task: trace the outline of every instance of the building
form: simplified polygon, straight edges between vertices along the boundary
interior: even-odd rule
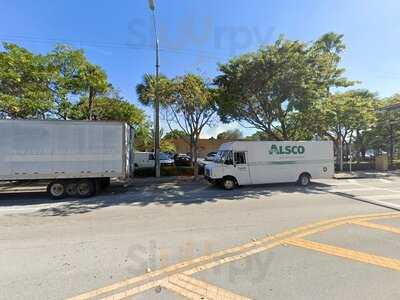
[[[220,146],[224,143],[230,142],[233,140],[223,140],[211,138],[212,139],[199,139],[198,144],[198,157],[203,158],[209,153],[218,150]],[[190,151],[190,144],[182,138],[178,138],[171,141],[175,146],[177,154],[178,153],[189,153]]]

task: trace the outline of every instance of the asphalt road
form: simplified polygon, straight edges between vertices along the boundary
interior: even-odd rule
[[[203,299],[400,299],[400,177],[390,177],[379,179],[362,179],[318,181],[306,189],[289,184],[245,187],[232,191],[224,191],[202,182],[176,183],[126,188],[115,188],[106,194],[91,199],[81,200],[76,199],[55,203],[42,194],[40,187],[35,187],[33,193],[31,187],[19,186],[11,192],[0,188],[0,299],[95,299]]]

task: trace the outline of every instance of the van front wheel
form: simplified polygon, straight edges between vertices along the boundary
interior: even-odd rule
[[[228,177],[223,179],[222,184],[225,190],[231,190],[235,188],[236,187],[236,183],[234,179],[235,178]]]
[[[301,186],[308,186],[310,184],[311,180],[311,176],[309,175],[310,174],[304,173],[300,175],[298,180],[298,184]]]

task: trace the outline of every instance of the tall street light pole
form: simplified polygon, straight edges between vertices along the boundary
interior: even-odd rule
[[[156,64],[156,72],[155,95],[155,102],[154,106],[155,110],[155,130],[154,135],[155,141],[154,139],[155,163],[155,174],[157,178],[160,177],[160,126],[159,121],[160,107],[159,90],[158,92],[159,80],[159,71],[160,67],[159,50],[159,43],[157,25],[156,21],[155,6],[155,0],[149,0],[149,7],[152,13],[152,17],[153,21],[155,37]]]

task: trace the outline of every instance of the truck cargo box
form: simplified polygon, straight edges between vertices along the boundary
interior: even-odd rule
[[[0,180],[25,180],[44,179],[48,180],[56,179],[91,178],[128,178],[132,172],[132,131],[129,125],[118,122],[88,121],[67,121],[51,120],[47,121],[33,120],[0,120]]]

